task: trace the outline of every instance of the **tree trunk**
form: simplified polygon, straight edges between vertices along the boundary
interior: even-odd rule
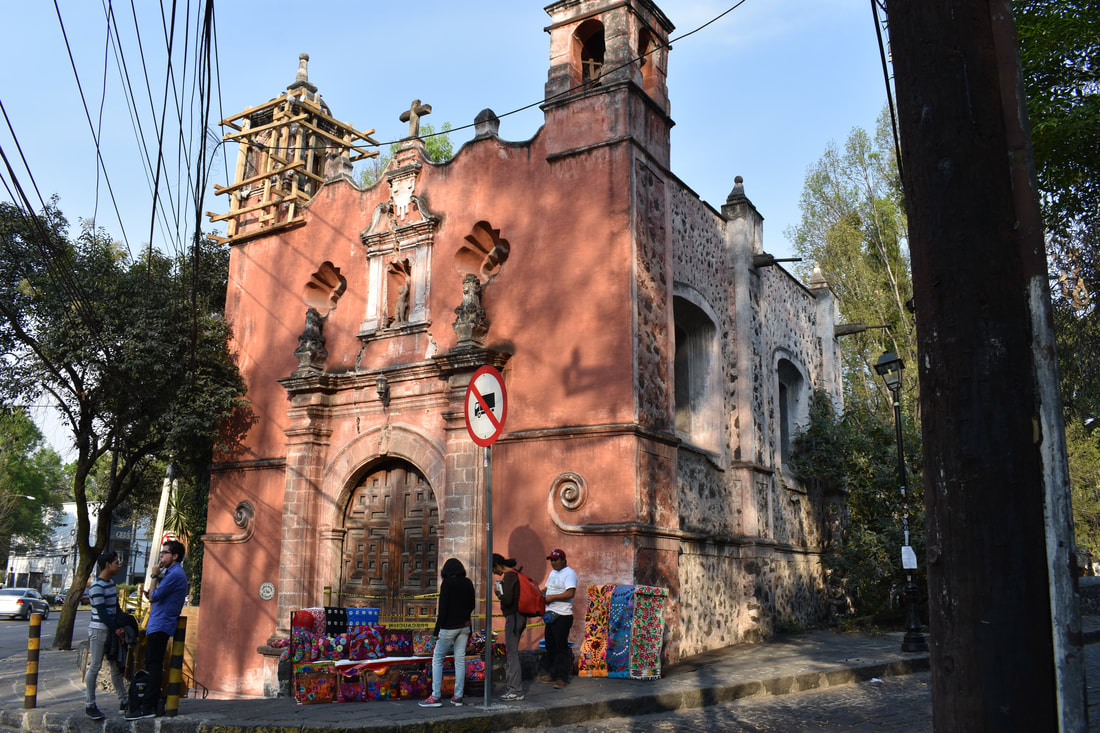
[[[933,714],[936,731],[1073,730],[1084,730],[1084,691],[1078,615],[1073,600],[1073,549],[1063,433],[1044,250],[1009,2],[889,1],[889,19],[901,133],[917,321],[923,423]]]

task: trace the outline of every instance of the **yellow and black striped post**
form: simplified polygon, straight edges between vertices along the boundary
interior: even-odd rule
[[[36,708],[40,638],[42,615],[38,613],[30,615],[27,660],[27,665],[25,687],[24,709],[32,709]]]
[[[178,713],[180,691],[182,676],[182,667],[185,644],[187,617],[182,615],[178,620],[173,640],[172,653],[169,672],[165,713],[166,717],[175,717]]]

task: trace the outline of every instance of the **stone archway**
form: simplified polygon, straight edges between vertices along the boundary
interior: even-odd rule
[[[343,523],[345,531],[341,559],[340,594],[346,605],[378,607],[384,624],[420,615],[433,615],[436,603],[434,599],[418,599],[414,596],[436,593],[439,511],[434,492],[423,474],[408,462],[400,459],[390,459],[371,470],[352,490],[344,512]]]

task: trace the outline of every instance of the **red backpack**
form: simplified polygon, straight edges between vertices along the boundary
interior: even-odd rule
[[[539,589],[537,585],[530,577],[519,571],[512,570],[517,574],[519,591],[518,612],[529,617],[540,617],[544,615],[546,610],[546,602],[545,597]]]

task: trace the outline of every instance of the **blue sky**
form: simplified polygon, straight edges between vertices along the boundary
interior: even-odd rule
[[[533,104],[530,109],[501,119],[500,137],[516,141],[530,139],[542,124],[541,100],[548,67],[547,3],[510,0],[397,3],[324,1],[249,3],[223,0],[215,5],[218,64],[211,123],[277,96],[294,80],[299,53],[310,54],[309,74],[337,118],[388,142],[408,134],[398,115],[417,97],[434,108],[426,123],[465,126],[485,107],[501,114]],[[792,253],[785,231],[799,221],[798,203],[807,167],[820,157],[831,140],[842,144],[853,127],[871,128],[886,100],[870,4],[863,0],[747,0],[713,24],[675,43],[669,54],[668,83],[674,127],[671,134],[673,172],[713,207],[721,207],[737,175],[744,176],[746,193],[765,218],[764,248],[779,257]],[[30,173],[44,198],[56,193],[71,223],[91,218],[135,252],[149,244],[153,197],[113,52],[106,54],[105,0],[56,0],[91,117],[100,128],[101,151],[120,217],[96,165],[96,151],[53,2],[6,3],[0,37],[0,97],[22,152],[0,118],[0,144],[24,187],[30,190]],[[136,0],[139,49],[129,2],[115,6],[116,22],[148,149],[155,158],[154,115],[160,117],[166,73],[166,42],[158,3]],[[171,213],[152,228],[154,245],[169,252],[186,242],[194,223],[194,203],[186,204],[187,155],[180,154],[176,124],[166,127],[165,168],[160,209]],[[737,0],[666,0],[657,3],[675,26],[674,39],[726,12]],[[177,23],[173,67],[183,91],[184,121],[191,119],[195,20],[185,43],[182,17]],[[224,184],[237,155],[231,147],[227,166],[219,146],[210,183]],[[225,198],[207,195],[202,211],[225,211]],[[468,129],[452,135],[456,148],[473,136]],[[149,72],[148,89],[141,68],[141,55]],[[168,100],[168,117],[176,118],[175,104]]]

